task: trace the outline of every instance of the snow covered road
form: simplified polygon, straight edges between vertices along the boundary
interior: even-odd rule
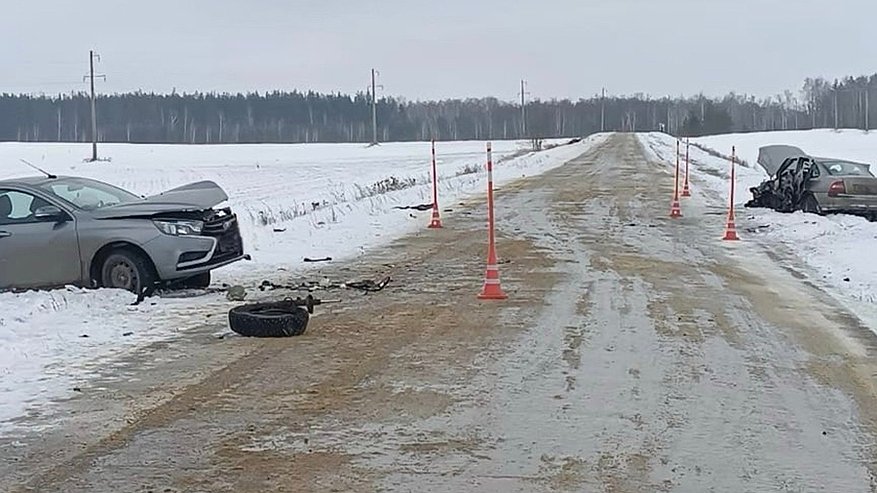
[[[633,135],[614,135],[565,165],[537,177],[503,186],[497,201],[503,281],[511,300],[490,305],[474,300],[483,272],[483,203],[474,202],[446,219],[446,229],[408,236],[368,256],[321,272],[328,277],[383,272],[397,280],[390,290],[367,298],[349,298],[319,315],[304,338],[277,341],[213,340],[196,331],[181,339],[159,368],[141,369],[146,357],[132,357],[122,378],[106,378],[65,404],[75,420],[65,430],[29,433],[0,443],[0,490],[19,491],[347,491],[496,492],[565,491],[868,492],[874,489],[877,406],[875,336],[870,326],[817,283],[805,282],[759,242],[723,243],[721,210],[705,192],[683,203],[684,219],[668,219],[671,171]]]
[[[199,180],[216,180],[230,193],[229,204],[239,216],[246,249],[255,259],[251,262],[240,262],[214,272],[214,282],[256,287],[264,280],[279,281],[307,274],[314,266],[303,263],[304,257],[331,257],[337,261],[355,257],[406,234],[418,231],[428,222],[429,212],[414,214],[393,207],[431,202],[430,143],[390,143],[370,148],[357,144],[192,146],[104,144],[101,149],[113,162],[81,163],[88,145],[0,143],[0,179],[33,174],[32,170],[17,161],[22,157],[55,173],[85,176],[101,180],[147,195]],[[84,381],[102,373],[117,358],[155,342],[168,340],[204,325],[205,315],[227,312],[230,305],[220,293],[191,299],[157,299],[133,308],[134,295],[122,292],[84,290],[72,288],[46,292],[0,293],[0,435],[14,433],[19,421],[57,420],[55,400],[69,398]],[[458,202],[484,192],[484,142],[441,142],[437,144],[437,160],[443,208],[455,208]],[[502,141],[494,143],[497,183],[505,183],[561,165],[591,145],[590,141],[536,153],[527,151],[527,142]],[[545,145],[567,143],[555,140]]]

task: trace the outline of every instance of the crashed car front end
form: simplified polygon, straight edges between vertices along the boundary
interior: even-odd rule
[[[152,221],[162,234],[144,246],[151,254],[161,277],[165,279],[170,279],[182,277],[221,267],[245,258],[243,243],[237,217],[229,208],[224,208],[193,212],[167,213],[152,217]]]
[[[151,223],[153,234],[139,245],[149,256],[159,277],[165,281],[189,278],[250,257],[245,254],[238,218],[229,207],[214,207],[228,199],[224,191],[213,182],[198,182],[174,189],[133,203],[123,204],[95,212],[99,221],[115,228],[124,228],[123,224],[142,224],[145,220]]]
[[[745,207],[752,208],[768,208],[778,210],[782,207],[782,199],[775,193],[774,184],[772,180],[766,180],[756,187],[751,187],[750,192],[753,198],[745,204]]]

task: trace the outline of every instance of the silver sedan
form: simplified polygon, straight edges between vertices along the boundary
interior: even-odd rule
[[[110,185],[89,178],[45,176],[0,181],[0,289],[20,289],[43,288],[71,285],[125,289],[139,293],[163,283],[173,283],[190,287],[206,287],[210,282],[210,271],[245,258],[237,218],[229,208],[213,208],[228,199],[226,193],[213,182],[197,182],[152,197],[144,198]]]

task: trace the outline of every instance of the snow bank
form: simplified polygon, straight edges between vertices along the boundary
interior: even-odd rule
[[[737,197],[738,227],[744,240],[755,240],[775,251],[792,252],[794,258],[786,259],[787,266],[806,274],[811,282],[824,288],[860,317],[877,327],[877,309],[873,306],[877,298],[877,264],[868,257],[877,247],[877,225],[859,217],[845,215],[819,216],[801,213],[785,214],[765,209],[746,209],[741,206],[752,197],[748,189],[761,183],[768,175],[756,163],[759,147],[772,144],[794,145],[813,155],[845,158],[872,164],[877,156],[877,134],[851,131],[814,130],[809,131],[761,133],[712,136],[691,141],[723,155],[730,155],[732,146],[736,146],[739,155],[748,162],[749,167],[738,167],[738,192]],[[692,146],[691,151],[692,188],[705,196],[708,203],[717,207],[723,206],[728,197],[729,161]],[[674,162],[675,139],[664,134],[652,133],[639,136],[644,145],[656,158],[670,164]]]
[[[112,158],[112,162],[82,163],[90,148],[86,145],[52,144],[0,144],[0,179],[33,174],[17,161],[22,158],[54,173],[86,176],[116,184],[140,194],[152,194],[193,181],[214,180],[227,190],[231,207],[239,214],[246,246],[255,261],[236,264],[215,272],[217,281],[256,285],[263,279],[276,279],[281,267],[289,276],[307,269],[302,258],[331,256],[337,260],[351,257],[426,226],[429,212],[418,214],[416,219],[393,206],[431,203],[430,143],[399,143],[370,148],[351,144],[180,146],[156,145],[102,145],[101,154]],[[228,305],[219,295],[190,300],[166,299],[130,308],[133,296],[125,292],[69,290],[0,295],[0,434],[15,429],[11,419],[23,414],[50,415],[49,401],[70,392],[106,359],[199,325],[207,312],[221,313]],[[458,200],[485,193],[484,142],[437,143],[442,207],[454,207]],[[525,152],[526,142],[494,142],[495,178],[498,185],[543,172],[580,155],[604,137],[594,136],[582,142],[537,153]]]

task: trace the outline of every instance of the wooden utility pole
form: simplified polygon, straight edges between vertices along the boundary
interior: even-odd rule
[[[865,113],[864,118],[865,132],[869,131],[869,92],[866,86],[864,93]]]
[[[522,79],[521,82],[521,124],[522,132],[521,137],[526,139],[527,133],[527,128],[525,102],[525,97],[526,93],[525,88],[526,81]]]
[[[602,88],[601,97],[601,125],[600,123],[601,133],[605,131],[605,100],[606,92],[605,88]]]
[[[97,149],[97,145],[98,137],[97,133],[96,110],[95,78],[102,78],[106,80],[106,75],[96,75],[94,71],[94,63],[96,59],[100,62],[100,56],[92,50],[89,53],[89,74],[84,77],[90,82],[91,125],[92,149],[92,158],[89,160],[93,162],[98,160]]]
[[[373,133],[371,145],[378,145],[377,114],[376,79],[376,70],[372,68],[371,73],[371,85],[372,107],[372,127]]]
[[[838,89],[836,86],[834,89],[834,109],[835,123],[834,128],[836,131],[839,127],[839,122],[838,93]]]

